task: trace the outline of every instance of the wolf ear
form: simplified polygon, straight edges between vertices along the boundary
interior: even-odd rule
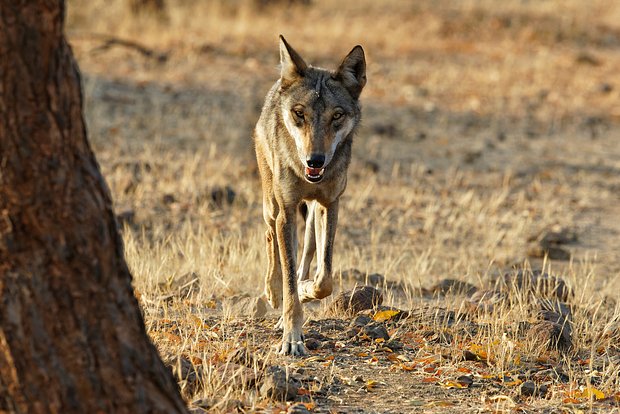
[[[281,71],[281,78],[283,82],[290,83],[299,77],[303,77],[308,66],[298,53],[291,47],[282,35],[280,35],[280,49]]]
[[[335,74],[335,78],[341,82],[349,92],[353,98],[358,99],[361,92],[366,83],[366,66],[364,50],[360,45],[356,45],[344,59],[339,68]]]

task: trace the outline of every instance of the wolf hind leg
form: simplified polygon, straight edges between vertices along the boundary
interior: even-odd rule
[[[332,255],[338,216],[338,200],[328,206],[316,205],[314,210],[315,220],[316,243],[317,255],[317,272],[313,280],[305,280],[299,284],[299,294],[301,302],[307,302],[316,299],[322,299],[330,295],[333,289],[332,270]]]
[[[311,201],[306,203],[307,207],[307,213],[305,219],[305,225],[303,249],[301,258],[297,272],[298,282],[301,282],[309,278],[310,266],[316,251],[317,244],[316,243],[315,218],[315,213],[316,201]]]

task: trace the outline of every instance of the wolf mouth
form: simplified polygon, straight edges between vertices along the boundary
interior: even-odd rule
[[[312,183],[316,183],[320,182],[323,178],[323,176],[325,168],[319,168],[305,167],[305,176],[306,180]]]

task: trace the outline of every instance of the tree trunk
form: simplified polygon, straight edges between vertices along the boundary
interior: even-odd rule
[[[109,192],[87,140],[82,113],[82,99],[79,72],[63,33],[65,8],[63,0],[1,0],[0,5],[0,412],[31,413],[143,413],[150,412],[173,413],[186,411],[172,375],[164,366],[146,333],[143,320],[131,286],[131,276],[125,263],[122,241],[117,230]]]

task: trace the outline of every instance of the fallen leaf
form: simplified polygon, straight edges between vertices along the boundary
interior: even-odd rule
[[[462,383],[458,381],[449,380],[444,382],[440,382],[439,384],[449,389],[455,388],[459,389],[468,388],[469,384]]]
[[[303,396],[304,395],[310,395],[311,393],[310,391],[304,388],[299,388],[297,392],[297,395]]]
[[[375,380],[367,380],[364,386],[364,389],[368,390],[366,391],[371,391],[375,389],[381,385],[383,385],[384,384],[380,382]]]
[[[407,371],[413,371],[415,369],[415,365],[405,364],[406,363],[402,363],[398,365],[402,370]]]
[[[376,312],[373,316],[373,319],[378,322],[383,322],[388,320],[401,313],[400,312],[399,310],[382,310],[384,311],[380,311]]]
[[[596,400],[600,400],[605,398],[605,394],[601,391],[593,387],[586,387],[582,390],[578,390],[574,391],[572,396],[576,398],[592,399],[590,398],[592,398]]]

